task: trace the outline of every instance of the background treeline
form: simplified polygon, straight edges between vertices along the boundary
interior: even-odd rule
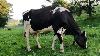
[[[96,13],[96,9],[95,9],[98,5],[98,0],[70,0],[70,3],[69,3],[65,0],[53,0],[52,6],[58,7],[56,6],[62,6],[69,9],[71,12],[72,13],[74,14],[72,15],[77,15],[78,17],[82,14],[86,14],[87,19],[93,17]],[[12,4],[6,2],[8,1],[5,0],[0,0],[0,27],[4,27],[7,23],[8,19],[10,19],[9,11],[10,12],[12,12],[11,7],[12,9]],[[51,0],[47,0],[47,1],[51,3]],[[45,7],[44,4],[43,7]],[[19,21],[22,22],[22,21],[23,20]]]

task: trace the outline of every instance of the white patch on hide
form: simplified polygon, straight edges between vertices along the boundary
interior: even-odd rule
[[[69,12],[71,12],[69,10],[63,7],[56,7],[53,11],[53,15],[56,11],[57,10],[59,9],[60,12],[62,12],[66,10]]]
[[[62,34],[62,30],[60,28],[57,32],[57,33]]]
[[[65,30],[62,26],[57,32],[57,33],[62,34],[64,33],[66,29]]]

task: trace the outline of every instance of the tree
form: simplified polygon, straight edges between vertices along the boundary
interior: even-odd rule
[[[54,0],[52,5],[58,7],[56,6],[61,6],[67,8],[68,8],[69,3],[68,5],[67,1],[61,0]]]
[[[9,12],[11,7],[11,4],[7,3],[7,1],[5,0],[0,0],[0,27],[4,27],[6,23],[6,22],[8,19]]]
[[[94,10],[95,6],[97,6],[98,5],[95,0],[85,0],[77,1],[79,0],[74,0],[71,4],[70,10],[73,10],[71,11],[77,15],[81,15],[83,10],[84,11],[89,15],[90,18],[95,12],[95,8]],[[94,4],[95,3],[97,4]]]
[[[0,27],[4,27],[4,25],[6,25],[7,18],[2,18],[4,17],[0,18]]]

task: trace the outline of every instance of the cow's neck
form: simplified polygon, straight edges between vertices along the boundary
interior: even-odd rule
[[[77,36],[81,34],[81,32],[80,28],[75,28],[72,32],[74,36]]]

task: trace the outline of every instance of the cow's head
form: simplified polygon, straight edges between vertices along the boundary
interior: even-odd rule
[[[75,41],[76,41],[76,42],[81,48],[86,49],[87,47],[87,39],[85,31],[82,32],[82,33],[78,35]]]

